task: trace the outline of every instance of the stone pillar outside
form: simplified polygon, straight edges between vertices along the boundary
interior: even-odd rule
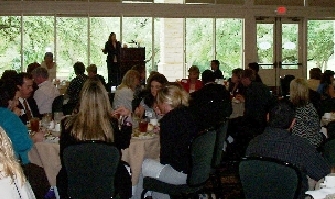
[[[166,76],[167,80],[173,82],[177,79],[182,79],[184,75],[184,43],[183,39],[184,35],[184,18],[161,18],[161,28],[160,49],[161,47],[160,54],[160,63],[158,63],[158,71]]]

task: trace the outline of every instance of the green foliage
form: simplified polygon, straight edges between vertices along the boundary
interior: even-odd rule
[[[308,60],[310,61],[314,61],[316,62],[316,66],[314,67],[318,67],[325,70],[327,69],[327,65],[326,64],[329,59],[333,54],[334,56],[334,35],[335,21],[329,20],[311,20],[309,21],[308,22]]]
[[[157,70],[157,65],[160,61],[160,41],[161,27],[163,22],[161,18],[141,17],[122,17],[122,34],[120,34],[121,21],[119,17],[64,17],[44,16],[23,16],[22,39],[24,43],[21,44],[21,16],[1,16],[0,21],[0,72],[10,69],[25,70],[28,64],[35,61],[41,62],[47,47],[55,53],[58,67],[58,75],[71,79],[74,75],[72,67],[76,61],[81,61],[86,64],[93,63],[97,64],[98,70],[103,75],[107,76],[106,63],[106,55],[100,51],[104,46],[111,31],[116,32],[118,38],[122,38],[122,43],[127,43],[133,40],[140,43],[142,47],[146,48],[147,71]],[[242,57],[243,32],[242,23],[243,19],[209,18],[187,18],[185,37],[186,62],[188,66],[197,65],[201,72],[209,68],[210,60],[216,59],[221,62],[220,68],[224,71],[226,77],[230,77],[231,70],[235,68],[243,68]],[[308,20],[308,60],[314,61],[320,68],[327,68],[326,63],[334,53],[334,20]],[[258,48],[258,62],[273,63],[273,25],[265,24],[257,24],[258,41],[271,41],[271,48],[264,50]],[[298,45],[296,25],[286,24],[283,28],[283,43],[290,41]],[[297,62],[297,50],[283,50],[283,56],[287,62]],[[23,67],[21,67],[21,45],[23,50]],[[216,26],[215,35],[213,30],[214,22]],[[152,30],[152,20],[154,20],[154,30]],[[54,51],[56,45],[57,52]]]

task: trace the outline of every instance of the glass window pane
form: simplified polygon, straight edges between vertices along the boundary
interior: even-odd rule
[[[308,72],[313,68],[319,68],[323,71],[328,70],[335,70],[334,46],[335,38],[334,34],[335,26],[335,20],[308,20],[307,47],[308,52],[307,57],[307,76],[309,75]]]
[[[74,78],[75,76],[73,68],[74,63],[78,61],[83,62],[86,67],[87,63],[88,39],[87,31],[88,19],[83,17],[56,17],[56,50],[58,70],[57,74],[57,78],[62,79],[70,80]]]
[[[154,48],[153,55],[154,65],[153,65],[151,70],[147,70],[147,77],[148,77],[151,71],[158,71],[158,65],[160,61],[160,53],[161,48],[160,44],[161,40],[161,18],[154,18]]]
[[[3,71],[8,70],[12,70],[21,71],[21,52],[20,54],[21,48],[21,17],[19,16],[0,16],[0,71],[1,75]]]
[[[242,52],[243,36],[242,32],[243,30],[243,19],[234,19],[224,18],[222,19],[217,19],[216,22],[216,59],[220,61],[220,69],[224,74],[225,78],[227,79],[231,77],[231,71],[236,68],[242,68],[242,60],[243,56]]]
[[[186,18],[186,29],[185,27],[186,35],[186,39],[185,37],[186,43],[186,70],[193,66],[197,66],[202,74],[203,70],[210,69],[210,62],[214,57],[214,49],[213,42],[214,44],[213,23],[213,18]]]
[[[258,62],[261,66],[262,69],[272,69],[274,60],[273,57],[273,52],[274,48],[273,43],[273,34],[274,24],[257,24],[257,46],[258,58]]]
[[[145,59],[146,61],[145,66],[147,71],[151,71],[152,69],[152,18],[150,17],[123,17],[122,20],[122,43],[126,43],[129,47],[138,47],[138,43],[140,46],[145,48]]]
[[[44,58],[44,54],[46,51],[54,53],[54,16],[23,16],[23,56],[24,54],[23,61],[23,69],[25,72],[29,63],[36,62],[41,63]]]
[[[116,36],[117,36],[117,40],[120,40],[120,17],[90,17],[90,62],[88,63],[97,64],[98,74],[103,75],[107,83],[108,80],[107,63],[106,64],[107,54],[102,53],[101,49],[105,47],[105,44],[108,40],[109,36],[111,32],[115,32]]]
[[[298,24],[282,24],[282,64],[283,62],[282,68],[285,69],[298,69],[297,62],[298,64]]]

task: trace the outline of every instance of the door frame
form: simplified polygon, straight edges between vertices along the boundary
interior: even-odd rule
[[[280,78],[282,78],[287,74],[293,75],[297,78],[306,78],[306,65],[303,61],[304,54],[305,50],[304,39],[305,33],[304,35],[305,28],[304,30],[305,19],[297,17],[287,17],[283,16],[267,17],[262,16],[258,17],[255,17],[256,44],[257,48],[255,48],[257,57],[258,57],[258,54],[257,27],[258,24],[273,24],[273,41],[272,39],[273,48],[272,63],[260,63],[259,59],[260,69],[259,73],[264,83],[271,87],[271,90],[275,92],[275,94],[280,94]],[[282,51],[283,47],[282,42],[282,31],[283,24],[297,24],[297,39],[296,43],[297,55],[297,61],[293,62],[283,63],[282,56]],[[296,66],[296,69],[285,69],[285,66]]]

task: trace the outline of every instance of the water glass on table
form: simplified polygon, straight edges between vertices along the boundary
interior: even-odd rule
[[[62,119],[64,116],[65,115],[61,112],[55,112],[54,114],[54,118],[55,124],[59,124]]]
[[[50,123],[52,120],[52,114],[50,113],[46,113],[48,114],[44,114],[44,116],[42,118],[41,124],[43,128],[49,129],[50,127]]]
[[[139,116],[137,114],[133,113],[132,116],[132,127],[134,128],[138,128],[139,126],[140,120],[141,120]]]

